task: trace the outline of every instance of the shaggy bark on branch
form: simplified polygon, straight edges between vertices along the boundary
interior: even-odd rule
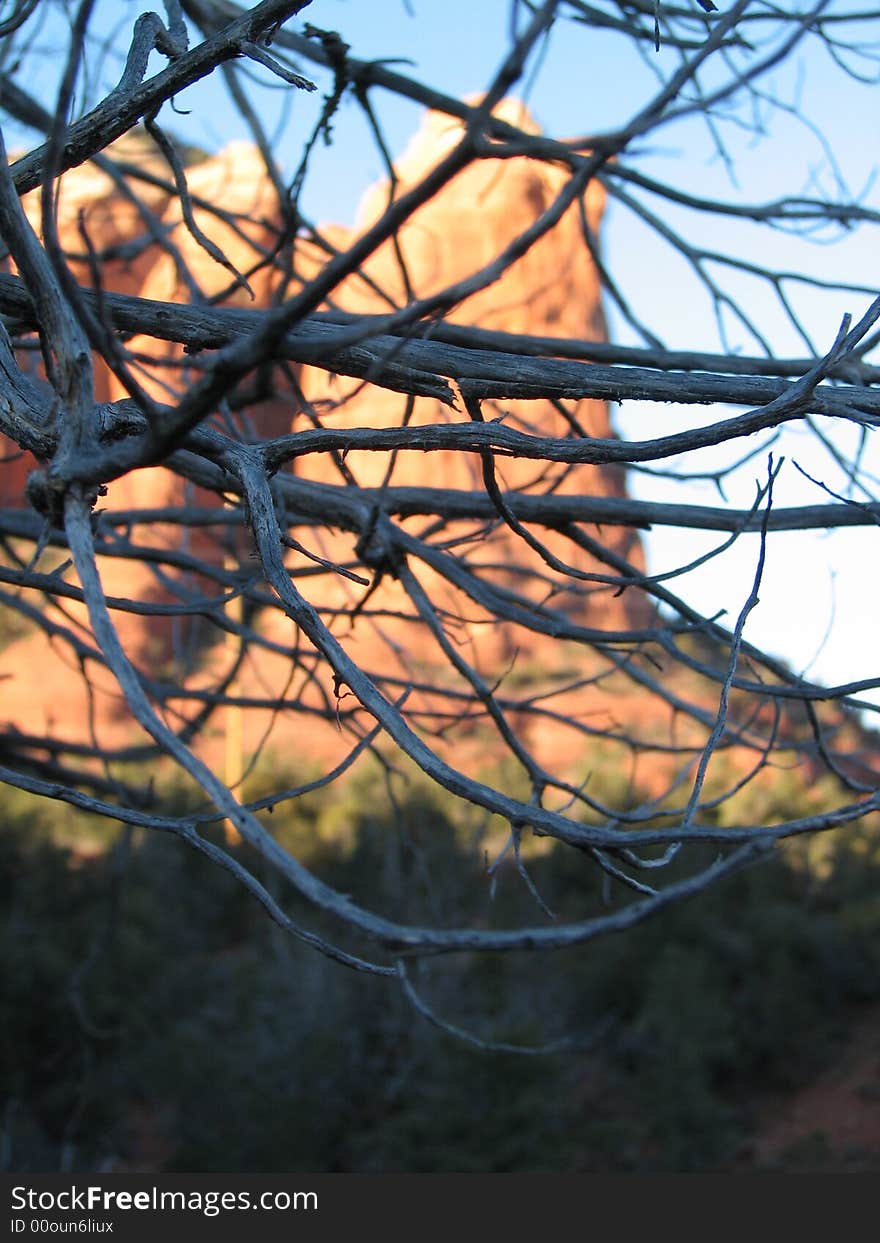
[[[281,929],[350,968],[393,978],[418,1011],[450,1032],[494,1048],[434,1013],[407,967],[412,958],[466,951],[553,950],[612,934],[708,888],[790,838],[842,828],[880,811],[880,751],[863,724],[877,709],[878,674],[821,686],[751,640],[749,628],[780,532],[878,527],[880,510],[869,447],[880,419],[877,287],[815,273],[807,244],[814,231],[875,230],[880,214],[870,195],[849,195],[840,178],[764,198],[763,187],[699,192],[657,172],[645,153],[701,124],[725,167],[731,131],[769,130],[793,109],[774,89],[773,72],[812,47],[870,58],[879,15],[827,0],[788,13],[761,0],[715,6],[512,2],[509,38],[480,97],[463,99],[385,61],[359,57],[320,0],[167,0],[163,17],[146,10],[111,48],[90,2],[59,6],[70,22],[54,107],[27,80],[48,6],[23,5],[0,28],[0,240],[0,428],[6,440],[0,603],[11,627],[6,649],[44,639],[88,689],[86,734],[6,714],[0,782],[139,829],[170,833],[236,877]],[[534,900],[534,919],[514,928],[448,919],[414,924],[330,887],[310,860],[281,844],[264,812],[331,788],[371,762],[388,789],[404,788],[412,771],[481,818],[490,851],[487,898],[504,858]],[[542,48],[559,35],[633,42],[656,78],[647,97],[620,95],[614,122],[590,133],[573,107],[570,133],[544,134],[502,102],[540,74]],[[544,179],[545,197],[459,270],[426,280],[414,258],[425,219],[464,178],[527,168]],[[604,340],[599,309],[581,335],[484,319],[489,298],[567,228],[628,340]],[[251,213],[199,188],[199,160],[172,134],[188,88],[214,75],[227,83],[232,107],[250,130],[274,206]],[[381,206],[344,241],[304,215],[315,156],[343,107],[358,110],[389,181]],[[633,225],[649,280],[655,256],[670,252],[693,284],[668,291],[669,318],[651,322],[599,235],[597,194]],[[595,872],[602,908],[550,914],[531,880],[528,860],[551,840]],[[694,606],[675,581],[752,540],[754,575],[734,622]],[[435,156],[415,173],[392,164],[384,108],[401,99],[446,117]],[[751,821],[737,810],[782,765],[833,791],[814,813]],[[663,571],[646,566],[640,537],[664,527],[717,536]],[[807,504],[786,498],[788,436],[812,443],[826,463]],[[802,239],[802,267],[740,247],[735,225]],[[246,781],[280,740],[297,775],[255,799]],[[255,84],[269,81],[286,98],[283,137],[297,158],[284,169]],[[223,769],[215,736],[245,718],[248,753],[238,774]],[[650,432],[639,438],[604,423],[604,402],[650,409]],[[179,297],[124,292],[129,272],[173,270]],[[631,497],[625,482],[636,468],[678,487],[677,500]],[[715,345],[680,338],[690,298],[717,326]],[[195,810],[173,815],[161,799],[171,769],[187,783]],[[117,203],[132,214],[129,235],[102,236],[99,217]],[[728,504],[724,487],[754,470],[753,503]],[[198,635],[152,659],[144,636]],[[770,305],[790,344],[776,348],[758,306]],[[162,472],[155,504],[137,490],[149,467]],[[101,178],[92,201],[79,201],[74,177]],[[695,479],[716,485],[717,504],[690,494]],[[818,335],[805,322],[818,298],[827,298]],[[36,145],[7,158],[25,132]]]

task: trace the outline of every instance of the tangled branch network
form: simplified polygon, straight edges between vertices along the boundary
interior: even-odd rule
[[[5,707],[0,778],[9,785],[137,829],[169,833],[233,874],[286,932],[352,968],[395,978],[418,1010],[442,1024],[418,989],[412,960],[453,953],[569,948],[624,929],[696,894],[793,837],[841,828],[878,812],[878,748],[869,727],[876,675],[833,688],[812,682],[747,637],[780,532],[877,527],[870,438],[880,418],[875,291],[814,269],[812,240],[877,228],[870,192],[851,194],[827,136],[783,84],[785,68],[822,61],[855,91],[877,82],[876,13],[827,2],[804,6],[556,0],[509,3],[481,93],[461,96],[386,59],[358,57],[357,34],[323,28],[323,0],[266,0],[248,9],[225,0],[174,0],[109,33],[106,5],[14,2],[0,23],[0,97],[6,138],[0,174],[0,427],[5,437],[1,565]],[[453,903],[417,923],[331,887],[310,855],[282,842],[278,813],[365,770],[392,810],[416,781],[466,811],[486,848],[486,908],[464,921]],[[604,128],[589,130],[589,83],[569,91],[565,137],[541,131],[514,96],[544,100],[562,44],[588,66],[599,55],[629,57],[632,86],[603,101]],[[386,179],[366,197],[357,229],[315,224],[307,204],[323,169],[346,179],[345,129],[354,125]],[[787,141],[791,125],[820,153],[823,173],[765,201],[733,173],[741,149]],[[693,603],[682,580],[698,566],[747,546],[754,573],[733,617]],[[545,849],[568,850],[572,870],[595,869],[596,904],[551,913],[529,867]],[[199,119],[214,80],[248,140],[211,155],[178,132]],[[810,816],[750,817],[748,796],[789,774],[823,791]],[[534,917],[511,927],[493,913],[492,891],[503,868],[527,895]],[[811,446],[813,504],[787,504],[792,437]],[[661,571],[651,565],[651,541],[666,528],[692,532],[692,553]],[[388,124],[428,109],[419,140],[395,161]],[[657,160],[657,150],[710,147],[712,193],[684,160]],[[647,412],[649,434],[631,437],[608,421],[612,402]],[[58,80],[36,91],[29,70],[53,47]],[[389,53],[415,16],[387,2]],[[638,253],[638,263],[606,240],[603,212]],[[631,495],[633,478],[663,485],[662,499]],[[174,774],[187,793],[184,812],[165,795]],[[753,482],[745,503],[729,504],[745,474]],[[603,304],[622,343],[607,340]]]

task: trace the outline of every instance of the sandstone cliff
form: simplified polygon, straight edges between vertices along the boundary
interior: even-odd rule
[[[548,206],[564,181],[564,171],[515,158],[478,164],[459,175],[438,198],[424,206],[400,232],[397,248],[387,243],[333,294],[332,306],[352,312],[373,312],[406,302],[406,282],[417,297],[428,295],[489,262]],[[248,305],[251,297],[184,227],[179,197],[158,185],[140,186],[137,204],[106,174],[82,168],[64,177],[60,219],[61,236],[81,283],[91,283],[81,227],[100,261],[104,288],[165,301],[207,298]],[[605,335],[597,276],[583,242],[581,209],[573,206],[555,228],[498,280],[450,313],[451,322],[536,334],[594,338]],[[270,305],[284,267],[261,262],[278,242],[277,198],[257,152],[240,143],[188,167],[196,222],[239,272],[247,274],[257,305]],[[423,398],[409,404],[402,395],[307,367],[275,381],[273,398],[253,401],[245,413],[254,434],[265,437],[310,425],[317,418],[326,426],[394,426],[463,418],[463,412]],[[393,579],[385,580],[353,627],[348,616],[365,591],[335,573],[309,583],[309,594],[359,661],[382,678],[430,681],[450,677]],[[4,718],[26,732],[52,728],[65,737],[85,735],[88,704],[76,664],[61,645],[37,634],[0,653],[0,674],[6,674]],[[582,655],[524,630],[490,626],[477,607],[458,598],[431,570],[419,570],[424,586],[448,613],[451,630],[466,656],[489,682],[508,673],[570,668],[574,679]],[[479,460],[444,454],[348,454],[344,470],[362,486],[417,484],[482,489]],[[488,579],[538,598],[547,592],[538,556],[502,525],[473,525],[449,528],[449,538],[463,540],[464,554]],[[496,466],[500,487],[540,492],[624,495],[625,479],[616,469],[549,467],[511,461]],[[563,410],[549,402],[503,402],[486,408],[486,417],[500,417],[520,427],[566,436],[573,418],[589,435],[611,435],[606,405],[583,400]],[[618,597],[606,585],[580,582],[556,592],[553,603],[589,625],[622,628],[645,621],[645,609],[631,592]],[[221,503],[160,468],[137,472],[111,485],[106,509]],[[120,613],[118,620],[126,645],[149,670],[185,663],[187,626]],[[127,342],[143,385],[160,399],[186,384],[191,362],[175,347],[138,337]],[[396,167],[401,191],[417,179],[455,136],[455,122],[431,113]],[[168,588],[148,564],[105,559],[102,569],[108,594],[136,599],[168,599]],[[262,652],[250,654],[237,682],[244,695],[286,686],[288,659]],[[122,741],[129,715],[100,672],[96,675],[98,735]],[[330,245],[341,250],[384,209],[389,187],[378,186],[366,196],[356,231],[329,226],[321,232]],[[303,534],[310,550],[334,562],[355,562],[354,538],[340,532]],[[325,247],[298,242],[287,279],[306,281],[326,259]],[[315,481],[341,483],[341,465],[326,455],[299,461],[296,470]],[[601,536],[639,567],[643,558],[637,534],[620,527]],[[21,504],[24,463],[4,465],[3,500]],[[211,684],[223,659],[216,650],[210,659],[202,652],[191,673],[193,684]],[[592,232],[600,229],[603,201],[599,187],[591,186],[581,208]],[[156,153],[136,142],[121,154],[168,179]],[[118,380],[99,363],[98,398],[110,400],[123,395]],[[278,643],[291,643],[293,626],[276,615],[261,623]],[[219,562],[222,545],[197,531],[193,549]],[[149,541],[174,547],[181,538],[177,528],[153,527]],[[268,722],[265,714],[253,713],[247,745],[254,744]],[[573,564],[586,573],[602,569],[584,552]],[[34,669],[52,694],[34,695]],[[308,560],[291,553],[291,568],[314,568]],[[549,535],[546,542],[571,561],[571,546],[562,549]],[[599,690],[591,700],[591,712],[602,711]],[[548,724],[547,748],[560,745]],[[309,696],[306,685],[290,690],[290,695]],[[222,207],[222,221],[204,206]],[[284,732],[283,711],[275,723]]]

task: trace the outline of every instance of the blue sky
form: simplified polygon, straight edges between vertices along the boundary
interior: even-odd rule
[[[735,183],[702,121],[666,127],[639,156],[640,169],[700,194],[722,194],[744,202],[833,188],[838,174],[870,205],[880,207],[880,193],[872,181],[880,149],[880,113],[877,84],[858,85],[842,74],[822,47],[801,50],[765,82],[792,111],[762,110],[766,136],[733,123],[723,126],[724,142],[733,159]],[[876,528],[834,533],[784,534],[771,539],[762,603],[749,619],[748,637],[828,682],[880,675],[876,636],[880,605]],[[509,0],[314,0],[302,18],[341,33],[359,58],[410,59],[412,73],[455,95],[485,90],[508,44]],[[554,31],[520,91],[545,131],[565,137],[624,124],[656,87],[651,64],[676,65],[674,48],[639,55],[627,39],[565,24]],[[610,205],[603,230],[607,262],[639,312],[673,346],[715,350],[720,343],[710,304],[677,256],[620,207]],[[876,228],[821,246],[746,225],[706,220],[682,208],[668,215],[694,244],[720,249],[731,246],[749,257],[880,290]],[[382,175],[382,164],[354,100],[345,100],[334,122],[334,146],[316,150],[303,206],[320,222],[352,223],[363,190]],[[280,91],[264,70],[254,67],[255,99],[275,140],[276,158],[288,174],[296,167],[303,135],[313,126],[327,81],[321,78],[316,96]],[[161,121],[185,138],[212,150],[249,133],[229,102],[219,77],[178,97],[178,116],[163,110]],[[677,583],[679,591],[710,614],[725,608],[733,620],[748,594],[757,554],[756,539],[746,537],[721,558]],[[792,459],[837,489],[844,480],[827,455],[796,427],[773,450],[789,456],[777,488],[779,504],[819,503],[825,496],[792,467]],[[844,311],[858,317],[871,301],[868,293],[822,295],[794,286],[797,309],[821,350],[831,345]],[[615,416],[623,433],[640,438],[711,420],[712,410],[632,404]],[[736,286],[777,352],[803,353],[804,348],[760,285],[744,279]],[[690,532],[662,530],[646,538],[651,568],[661,570],[689,560],[719,541]],[[377,90],[373,96],[391,151],[400,152],[420,121],[419,109]],[[641,497],[715,504],[722,498],[709,485],[682,486],[633,475],[630,488]],[[765,465],[757,460],[732,480],[727,491],[732,505],[749,505]],[[102,0],[103,33],[129,29],[142,4]],[[612,336],[630,344],[636,338],[609,305]],[[866,462],[880,477],[880,454],[871,447]],[[756,353],[755,345],[733,332],[732,344]],[[46,58],[43,71],[47,90],[56,67]],[[822,129],[829,146],[819,144],[810,123]]]

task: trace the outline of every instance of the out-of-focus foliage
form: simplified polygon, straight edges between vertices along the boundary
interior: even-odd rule
[[[8,804],[0,848],[3,978],[0,1006],[4,1160],[10,1169],[316,1170],[333,1171],[623,1170],[735,1168],[767,1094],[790,1092],[829,1061],[859,1004],[880,998],[880,839],[875,828],[849,829],[817,860],[814,845],[791,845],[779,860],[733,876],[715,891],[603,944],[602,953],[567,951],[549,978],[538,956],[462,956],[440,973],[423,964],[418,983],[439,1013],[494,1038],[536,1043],[563,1030],[582,1034],[585,1047],[531,1059],[478,1052],[416,1019],[397,988],[338,968],[285,939],[230,877],[161,836],[94,831],[73,836],[63,814],[23,799]],[[314,842],[310,863],[323,878],[360,897],[398,904],[402,918],[430,910],[439,923],[464,917],[509,920],[532,900],[512,866],[499,868],[493,905],[487,906],[482,830],[417,786],[393,816],[376,799],[369,815],[354,781],[303,823],[279,808],[279,839]],[[573,901],[602,909],[591,870],[572,871],[558,845],[530,857],[528,871],[546,903],[563,913]],[[820,1160],[811,1145],[801,1159]]]

